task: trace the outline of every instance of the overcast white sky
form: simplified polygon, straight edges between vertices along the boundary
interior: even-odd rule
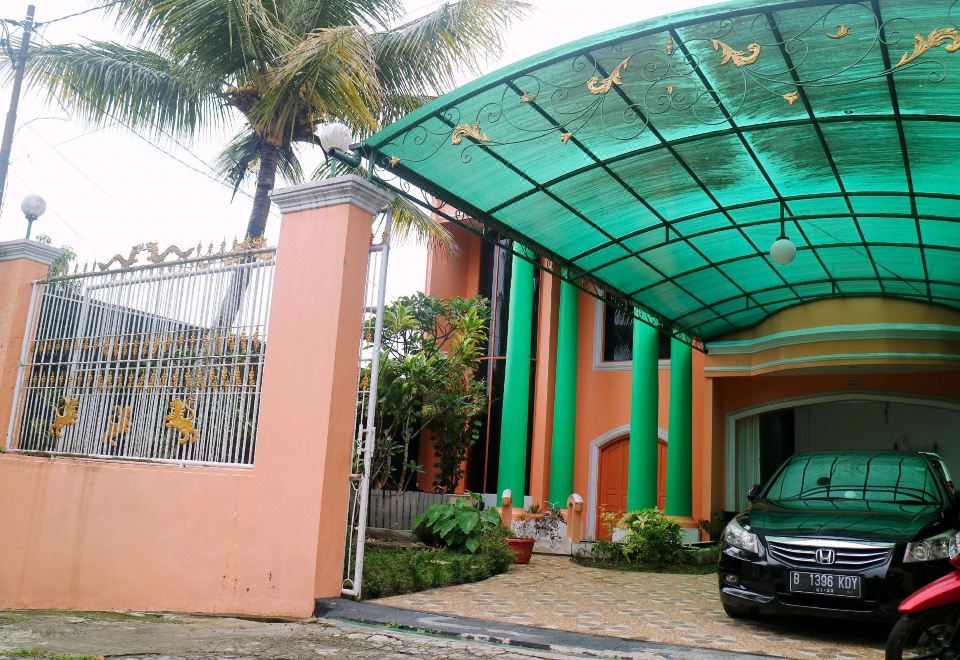
[[[185,147],[144,135],[174,156],[168,155],[121,127],[111,126],[99,130],[72,118],[57,105],[48,106],[39,95],[27,92],[21,102],[4,207],[0,212],[0,241],[23,237],[26,225],[18,205],[25,194],[38,193],[48,201],[47,213],[34,225],[34,232],[50,234],[55,245],[70,244],[83,262],[130,250],[131,245],[152,240],[188,246],[234,238],[244,231],[251,199],[239,193],[231,203],[231,189],[213,180],[209,165],[232,132],[200,135]],[[508,33],[502,56],[485,64],[485,72],[567,42],[637,20],[712,3],[703,0],[533,0],[536,10]],[[408,244],[394,249],[391,260],[389,294],[394,297],[423,288],[425,267],[425,248]],[[74,42],[87,38],[123,40],[97,12],[51,24],[40,31],[43,38],[53,43]],[[101,4],[92,0],[33,0],[40,23]],[[24,0],[0,1],[0,18],[22,19],[28,3]],[[436,7],[441,2],[428,0],[406,0],[406,5],[413,16]],[[9,84],[0,86],[0,115],[6,115],[11,89]],[[279,231],[278,213],[274,212],[266,233],[273,243]]]

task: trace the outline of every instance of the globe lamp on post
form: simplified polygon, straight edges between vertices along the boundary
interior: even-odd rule
[[[330,178],[337,176],[338,167],[336,161],[330,161],[329,156],[333,150],[343,152],[347,152],[354,141],[353,135],[348,127],[342,123],[338,122],[325,124],[320,128],[319,137],[320,145],[330,166]]]
[[[46,203],[44,199],[38,195],[32,194],[24,197],[21,203],[21,209],[28,222],[26,234],[26,238],[29,239],[31,235],[32,227],[33,222],[39,218],[46,210]]]

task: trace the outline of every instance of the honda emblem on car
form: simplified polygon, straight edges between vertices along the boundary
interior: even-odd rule
[[[820,548],[816,550],[815,558],[818,564],[831,565],[835,563],[835,550],[828,548]]]

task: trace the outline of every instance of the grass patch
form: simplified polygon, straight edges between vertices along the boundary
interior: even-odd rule
[[[61,654],[49,652],[39,648],[32,647],[28,648],[22,648],[7,650],[0,649],[0,655],[3,655],[16,658],[42,658],[46,660],[98,660],[98,656]]]
[[[445,549],[425,548],[368,548],[365,555],[363,571],[363,598],[369,599],[415,592],[450,585],[480,581],[507,571],[513,560],[513,554],[508,548],[503,538],[490,536],[484,540],[479,551],[473,554]]]
[[[715,564],[696,565],[692,564],[652,564],[636,562],[629,562],[613,560],[595,559],[587,557],[576,557],[572,560],[580,566],[630,572],[643,572],[677,574],[704,575],[717,574],[717,568]]]

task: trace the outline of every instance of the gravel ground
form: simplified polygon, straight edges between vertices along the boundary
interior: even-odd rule
[[[529,566],[514,566],[507,572],[484,581],[370,601],[392,607],[570,631],[737,652],[772,655],[807,660],[881,659],[889,627],[826,619],[795,617],[749,621],[732,620],[724,614],[719,601],[716,575],[681,575],[625,572],[578,566],[565,557],[535,555]]]
[[[458,659],[467,657],[524,660],[535,658],[557,658],[561,655],[506,646],[464,641],[376,627],[313,619],[297,622],[269,623],[230,618],[140,614],[17,611],[0,611],[0,658],[38,657],[50,660],[114,658],[188,659],[239,658],[315,659],[321,657],[348,658],[411,658]]]

